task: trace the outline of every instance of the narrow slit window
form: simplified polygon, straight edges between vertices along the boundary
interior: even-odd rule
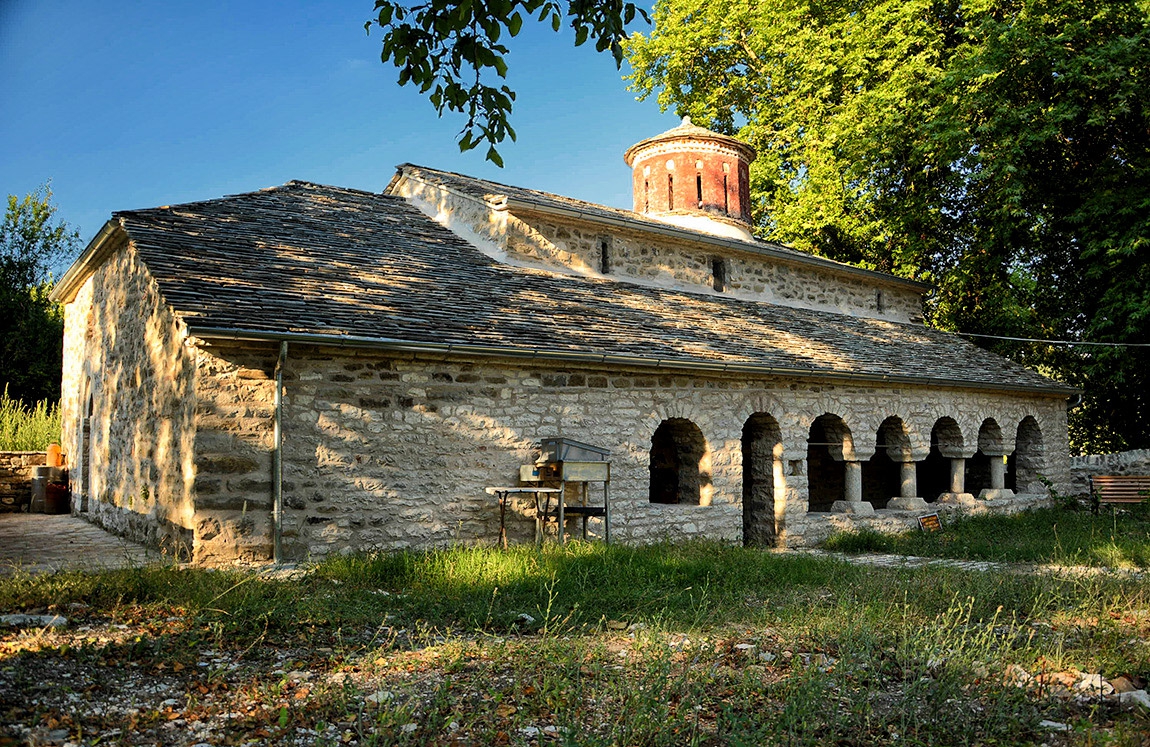
[[[650,204],[650,189],[649,180],[644,180],[644,213],[649,212]]]
[[[699,209],[703,207],[703,202],[702,179],[701,174],[696,174],[696,184],[698,205]]]
[[[723,180],[724,206],[724,213],[729,214],[729,199],[728,176],[724,173]]]
[[[724,259],[719,257],[712,257],[711,262],[714,290],[718,292],[725,292],[727,283],[727,267]]]
[[[603,274],[611,274],[610,240],[606,238],[601,238],[599,242],[600,258],[600,272]]]
[[[673,176],[668,175],[668,210],[674,210],[674,195]]]
[[[885,303],[884,294],[882,290],[876,290],[876,310],[880,313],[885,312]]]

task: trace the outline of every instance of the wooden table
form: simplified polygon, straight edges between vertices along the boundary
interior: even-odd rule
[[[542,544],[543,538],[543,524],[548,507],[540,505],[540,494],[548,495],[548,502],[551,494],[561,492],[559,488],[537,487],[530,486],[526,487],[485,487],[486,494],[498,496],[500,511],[500,530],[497,545],[501,544],[505,550],[508,546],[505,527],[505,514],[507,501],[511,495],[532,494],[536,513],[536,544]]]

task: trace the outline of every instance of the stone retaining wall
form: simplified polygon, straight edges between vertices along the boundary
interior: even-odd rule
[[[31,487],[34,467],[46,465],[46,456],[45,452],[0,452],[0,512],[25,511],[31,497]]]
[[[1089,478],[1094,475],[1150,475],[1150,448],[1109,454],[1076,456],[1070,459],[1071,484],[1073,489],[1072,495],[1089,494]]]

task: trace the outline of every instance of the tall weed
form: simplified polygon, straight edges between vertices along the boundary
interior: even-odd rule
[[[20,401],[9,397],[6,385],[0,397],[0,451],[44,451],[51,443],[60,441],[60,413],[58,404],[49,405],[47,400],[43,400],[30,407]]]

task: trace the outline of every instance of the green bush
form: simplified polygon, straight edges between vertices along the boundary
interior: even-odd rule
[[[47,400],[42,400],[30,407],[18,400],[9,397],[6,385],[0,397],[0,451],[44,451],[51,443],[60,441],[60,413],[58,404],[49,405]]]

